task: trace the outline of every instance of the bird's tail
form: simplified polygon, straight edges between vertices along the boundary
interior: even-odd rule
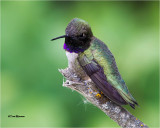
[[[130,93],[126,94],[122,91],[119,92],[125,101],[134,109],[135,109],[135,105],[139,106],[135,99],[133,97]]]

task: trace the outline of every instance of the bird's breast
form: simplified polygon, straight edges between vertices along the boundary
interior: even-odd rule
[[[71,53],[67,51],[66,50],[66,55],[68,59],[68,65],[71,70],[72,68],[73,73],[76,75],[78,76],[76,77],[83,78],[83,80],[85,80],[89,78],[88,76],[83,70],[79,63],[77,58],[78,58],[79,55],[76,53]]]

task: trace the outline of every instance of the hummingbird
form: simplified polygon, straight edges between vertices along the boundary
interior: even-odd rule
[[[81,19],[77,18],[74,18],[68,25],[65,30],[65,35],[54,38],[51,41],[62,38],[65,38],[65,42],[63,46],[64,50],[66,50],[66,52],[79,54],[78,55],[77,59],[79,63],[79,64],[85,72],[95,84],[98,89],[103,92],[104,95],[113,102],[119,105],[125,105],[129,104],[133,109],[135,109],[135,105],[139,105],[138,104],[129,91],[126,85],[119,72],[113,55],[105,43],[100,40],[93,35],[90,25],[85,21]]]

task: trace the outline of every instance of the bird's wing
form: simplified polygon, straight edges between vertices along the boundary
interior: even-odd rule
[[[135,106],[135,104],[137,104],[135,100],[129,92],[127,87],[121,77],[119,73],[113,56],[107,47],[103,42],[98,42],[100,41],[96,39],[91,45],[89,49],[88,49],[83,53],[80,54],[78,60],[83,69],[96,85],[104,94],[106,96],[111,100],[116,103],[120,105],[126,104],[128,103],[133,109]]]

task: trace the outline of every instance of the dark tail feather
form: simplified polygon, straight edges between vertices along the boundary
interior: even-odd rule
[[[130,106],[134,109],[135,109],[135,104],[133,104],[129,103]]]
[[[135,104],[129,103],[129,105],[134,109],[135,109],[135,105],[137,105],[139,108],[139,106],[137,102],[132,100],[132,102]]]
[[[136,104],[138,106],[139,106],[137,102],[133,101],[135,105]]]

